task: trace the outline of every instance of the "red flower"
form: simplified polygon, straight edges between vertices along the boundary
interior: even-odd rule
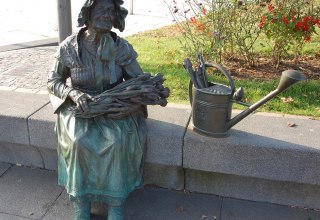
[[[299,31],[299,30],[304,32],[308,32],[310,28],[309,27],[310,24],[305,22],[306,21],[305,17],[303,20],[299,20],[295,25],[294,29],[295,31]]]
[[[283,23],[284,21],[285,25],[288,25],[289,22],[287,18],[285,17],[287,16],[283,16]]]
[[[294,30],[299,31],[297,30],[301,30],[304,25],[300,19],[295,25]]]
[[[206,8],[203,7],[202,10],[202,14],[205,15],[207,14],[207,12]]]
[[[315,19],[314,18],[312,22],[313,24],[314,25],[320,24],[320,19],[318,18]]]
[[[197,26],[197,30],[202,31],[204,30],[204,25],[202,24],[198,24]]]
[[[190,19],[191,23],[196,24],[197,23],[197,19],[195,17],[191,17]]]
[[[310,42],[311,40],[311,36],[306,36],[304,40],[307,42]]]
[[[309,22],[310,18],[307,16],[305,17],[304,18],[304,22],[307,24]]]
[[[262,28],[265,24],[266,16],[262,16],[262,17],[258,25],[258,27]]]
[[[274,7],[271,3],[268,7],[269,11],[272,12],[274,8]]]

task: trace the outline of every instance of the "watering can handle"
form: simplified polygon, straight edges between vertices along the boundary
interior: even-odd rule
[[[208,67],[213,67],[217,69],[227,77],[229,82],[232,93],[233,94],[235,90],[235,85],[233,80],[231,76],[225,67],[222,66],[218,64],[205,64],[206,69]]]
[[[213,67],[215,68],[225,75],[228,79],[232,93],[231,92],[232,96],[235,90],[235,85],[233,80],[231,76],[227,70],[222,66],[218,64],[205,64],[206,69],[207,68],[209,67]],[[191,106],[192,106],[192,93],[193,83],[190,79],[189,84],[189,98]]]

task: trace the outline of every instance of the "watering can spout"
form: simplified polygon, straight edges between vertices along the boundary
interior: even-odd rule
[[[281,78],[278,87],[263,98],[250,106],[247,109],[240,113],[229,121],[227,123],[227,129],[229,129],[239,122],[258,108],[285,90],[292,85],[296,83],[305,79],[305,78],[299,71],[293,70],[288,70],[283,72],[282,73]]]

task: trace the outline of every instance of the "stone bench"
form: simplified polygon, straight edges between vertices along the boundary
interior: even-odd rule
[[[320,162],[320,122],[316,120],[311,120],[306,117],[288,116],[283,116],[276,114],[257,113],[248,117],[231,129],[227,138],[209,138],[193,132],[189,119],[191,110],[188,105],[170,105],[166,108],[158,107],[148,107],[149,115],[147,122],[149,130],[144,182],[166,188],[181,190],[187,190],[258,201],[264,201],[288,205],[295,205],[314,208],[320,208],[319,196],[320,174],[319,168]],[[56,170],[56,140],[53,132],[55,117],[47,95],[0,91],[1,98],[0,121],[0,161]],[[287,123],[296,123],[296,127],[289,127]]]

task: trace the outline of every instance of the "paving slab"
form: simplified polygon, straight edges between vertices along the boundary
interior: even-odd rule
[[[72,204],[69,200],[68,195],[65,190],[64,190],[57,200],[54,203],[44,217],[43,220],[62,220],[73,219],[73,208]]]
[[[0,91],[0,107],[0,122],[1,120],[0,129],[0,141],[19,144],[29,145],[29,138],[27,122],[27,118],[48,103],[49,99],[47,95],[28,94],[11,91]]]
[[[134,214],[138,208],[139,204],[140,201],[143,195],[143,193],[144,189],[138,189],[132,192],[131,192],[126,202],[125,211],[125,219],[131,219],[131,218]]]
[[[0,178],[0,213],[10,214],[25,217],[39,219],[44,215],[52,204],[58,197],[61,193],[63,189],[57,185],[57,176],[56,172],[39,169],[32,169],[25,167],[21,167],[13,166],[8,173]]]
[[[161,189],[145,189],[139,203],[139,205],[135,213],[131,216],[130,220],[165,220],[188,220],[201,219],[212,220],[219,219],[219,216],[221,204],[221,199],[216,196],[212,196],[201,194],[185,193],[176,191],[172,191]]]
[[[148,147],[146,161],[154,163],[178,166],[182,166],[182,152],[183,138],[189,118],[191,111],[190,109],[181,108],[174,106],[169,106],[164,108],[157,106],[148,106],[148,110],[149,116],[147,121],[148,129]]]
[[[6,214],[4,213],[0,213],[0,219],[3,220],[29,220],[33,218],[20,217],[20,216]]]
[[[36,147],[28,145],[24,145],[16,144],[5,142],[0,141],[0,161],[3,162],[14,164],[21,164],[27,166],[32,166],[36,167],[45,168],[45,166],[42,155]]]
[[[43,220],[60,220],[73,219],[73,214],[74,210],[72,204],[69,200],[68,195],[65,190],[62,193],[59,197],[54,203],[46,214]],[[125,215],[126,215],[125,219],[130,219],[136,210],[143,193],[143,189],[138,189],[140,190],[136,190],[130,194],[127,200],[125,210]],[[92,213],[91,219],[94,220],[100,220],[105,219],[105,216],[107,216],[107,209],[105,205],[96,203],[92,206],[91,214]]]
[[[12,165],[8,163],[4,163],[0,162],[0,178],[3,174],[4,173],[12,166]]]
[[[272,219],[281,220],[304,220],[319,219],[319,213],[315,211],[311,211],[306,209],[287,207],[289,206],[283,206],[267,203],[263,203],[241,200],[234,199],[228,198],[224,198],[223,200],[221,214],[221,220],[268,220]],[[317,215],[317,218],[312,218],[310,214]]]

